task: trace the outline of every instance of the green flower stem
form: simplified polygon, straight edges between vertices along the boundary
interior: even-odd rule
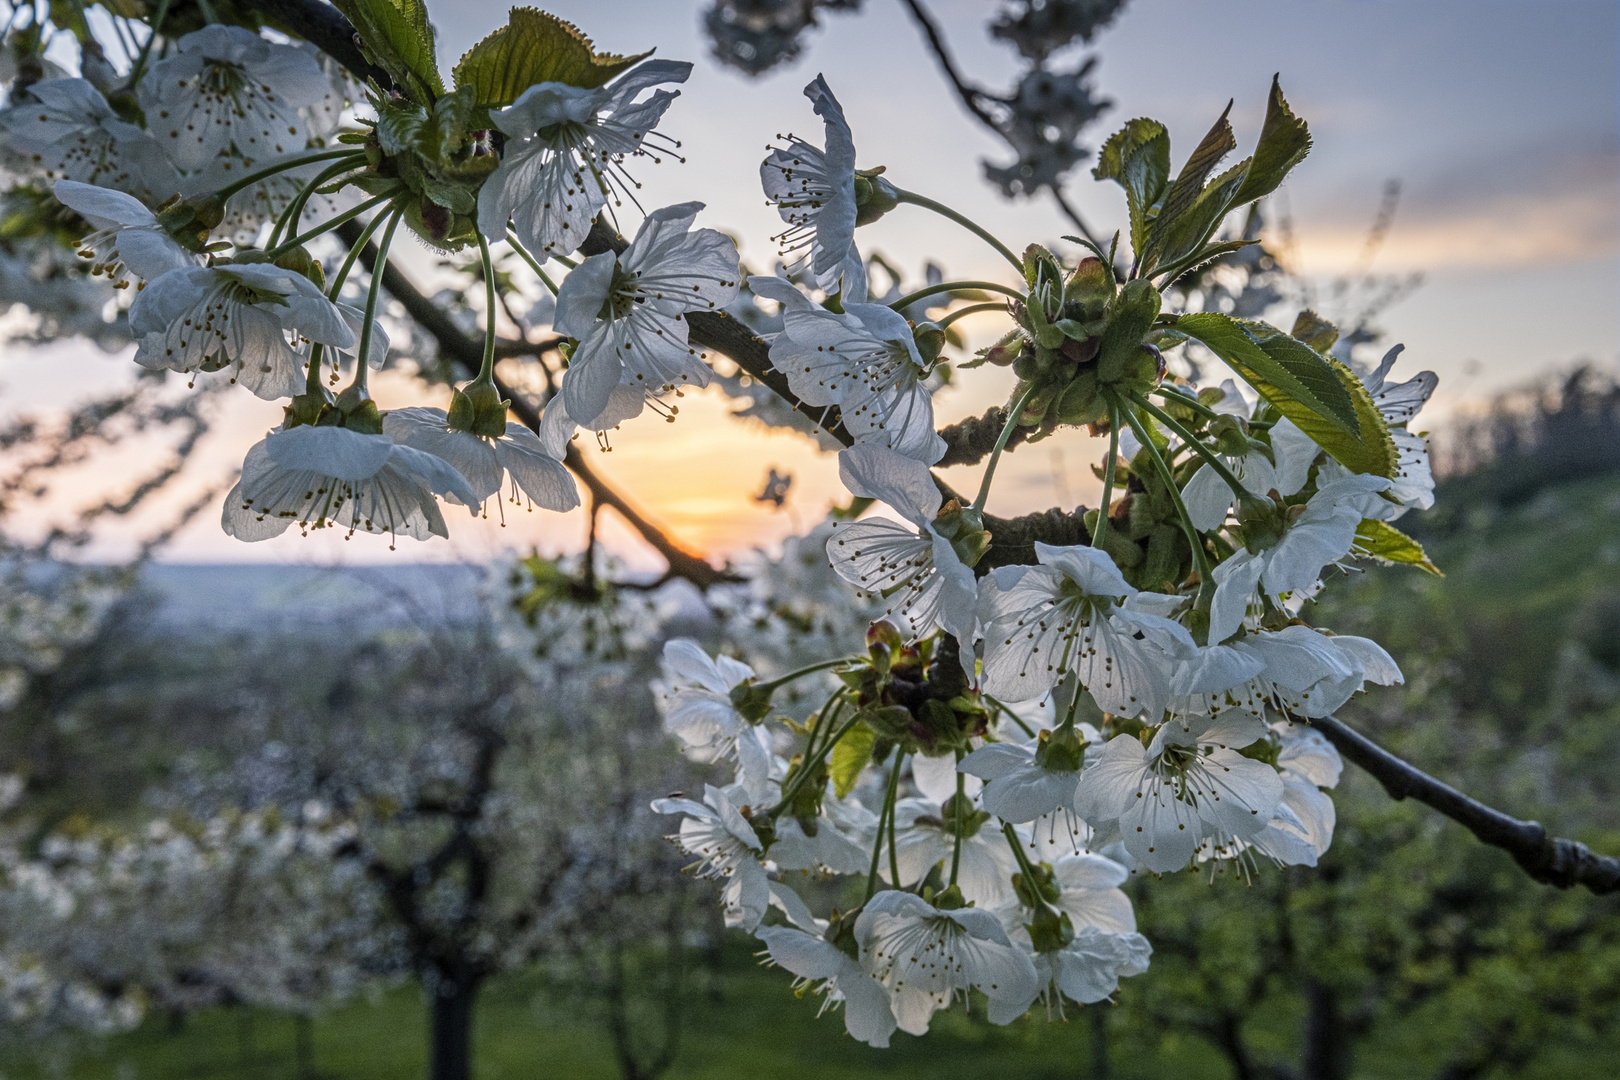
[[[486,329],[480,370],[475,383],[492,383],[496,337],[497,299],[493,264],[487,239],[478,231],[477,236],[479,246],[486,298]]]
[[[344,148],[317,152],[296,158],[281,161],[237,179],[214,194],[224,200],[251,185],[267,178],[292,169],[316,162],[342,157],[364,159],[364,150]]]
[[[128,80],[128,86],[133,87],[138,85],[147,65],[151,51],[160,34],[170,6],[170,0],[160,0],[149,28],[149,33],[131,70]]]
[[[1006,304],[993,302],[987,302],[972,305],[951,311],[936,321],[942,327],[947,327],[959,319],[969,315],[985,312],[1007,312]]]
[[[1036,877],[1034,869],[1012,824],[1004,822],[1002,830],[1029,885],[1034,886]]]
[[[996,709],[1010,719],[1022,730],[1025,735],[1031,738],[1037,737],[1035,731],[1020,717],[1006,705],[988,694],[982,696],[983,700],[987,701]]]
[[[320,343],[313,343],[306,376],[305,394],[316,395],[322,390],[321,379],[321,360],[324,346]]]
[[[340,160],[328,167],[302,186],[295,197],[277,218],[267,242],[267,247],[274,248],[287,231],[300,217],[310,198],[317,188],[344,172],[359,167],[363,167],[365,163],[346,160]]]
[[[575,260],[563,255],[552,255],[551,259],[560,263],[570,269],[577,268],[578,264]]]
[[[773,692],[782,686],[811,674],[854,662],[853,658],[841,657],[832,660],[815,663],[797,669],[770,681],[756,684],[756,689],[769,692]]]
[[[1218,419],[1220,415],[1215,412],[1196,398],[1173,391],[1164,390],[1162,385],[1154,388],[1151,392],[1159,395],[1167,400],[1172,400],[1179,404],[1191,409],[1209,420]]]
[[[958,770],[956,786],[956,800],[954,809],[955,829],[951,867],[947,886],[954,886],[957,882],[962,845],[963,817],[963,807],[966,801],[965,790],[965,775]],[[958,754],[958,763],[960,763],[960,754]]]
[[[1196,452],[1231,488],[1236,498],[1246,495],[1246,489],[1216,452],[1208,447],[1169,414],[1156,406],[1144,396],[1134,392],[1130,395],[1132,400],[1183,440],[1185,444]]]
[[[810,747],[814,741],[814,731],[805,751],[804,765],[784,792],[780,801],[767,814],[773,819],[780,815],[789,805],[802,787],[811,771],[820,765],[826,757],[852,728],[861,720],[859,710],[838,728],[812,753]],[[846,702],[847,690],[841,689],[828,704],[836,702],[837,708],[828,724],[835,722]]]
[[[1149,453],[1167,488],[1184,530],[1188,536],[1195,565],[1200,574],[1200,604],[1204,602],[1207,594],[1211,595],[1212,583],[1207,553],[1204,549],[1201,536],[1191,521],[1172,472],[1160,453],[1150,434],[1130,410],[1114,399],[1110,402],[1118,408]]]
[[[905,756],[898,746],[894,749],[895,761],[890,773],[883,807],[880,813],[871,865],[863,903],[875,894],[883,847],[885,823],[889,825],[891,838],[893,833],[892,821],[894,814],[900,769]],[[891,844],[891,869],[894,887],[898,888],[897,860],[894,855]]]
[[[902,888],[898,864],[896,832],[898,779],[902,761],[906,755],[897,746],[895,764],[891,775],[888,796],[886,800],[888,804],[888,853],[892,886],[896,889]]]
[[[1097,526],[1091,539],[1092,546],[1103,551],[1108,531],[1113,490],[1115,483],[1117,462],[1119,451],[1119,410],[1111,400],[1108,408],[1110,424],[1110,442],[1104,477],[1101,501]]]
[[[1035,384],[1031,381],[1017,397],[989,458],[983,478],[972,508],[975,512],[982,512],[987,501],[996,467],[1008,441],[1022,414],[1022,410],[1035,389]]]
[[[341,290],[359,255],[377,229],[389,215],[385,212],[374,217],[365,227],[355,244],[351,247],[339,269],[329,284],[327,296],[335,303],[341,294]]]
[[[545,272],[540,262],[509,232],[506,241],[512,248],[527,264],[537,275],[544,286],[551,292],[554,297],[558,294],[558,287]]]
[[[375,197],[315,226],[305,233],[293,237],[270,249],[267,254],[273,258],[305,243],[311,239],[332,230],[352,219],[394,198],[394,194],[383,194]]]
[[[403,208],[392,211],[380,242],[377,257],[368,292],[361,335],[358,347],[354,386],[361,390],[366,389],[370,340],[372,336],[375,313],[381,289],[382,278],[390,246],[403,212]]]
[[[901,297],[888,305],[891,309],[900,310],[919,300],[942,293],[959,291],[974,290],[990,291],[1000,293],[1021,301],[1026,300],[1023,292],[998,283],[979,280],[965,280],[941,283],[921,289]]]
[[[941,215],[974,233],[989,244],[1019,271],[1021,276],[1024,271],[1024,262],[992,234],[969,218],[945,205],[916,193],[896,188],[900,202],[917,206]]]

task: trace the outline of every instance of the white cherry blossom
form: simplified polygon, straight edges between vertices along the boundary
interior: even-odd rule
[[[703,803],[680,797],[655,800],[651,808],[659,814],[685,814],[678,832],[669,838],[684,852],[700,856],[694,871],[698,877],[724,881],[721,896],[726,925],[754,932],[770,906],[779,907],[797,926],[813,925],[813,917],[795,891],[770,879],[761,861],[762,847],[757,834],[726,791],[706,784]]]
[[[866,970],[853,958],[820,936],[791,926],[760,926],[755,935],[764,942],[772,961],[796,975],[795,989],[806,988],[825,995],[823,1009],[842,1004],[847,1032],[857,1040],[878,1048],[887,1048],[897,1024],[889,1003],[889,993],[876,976]]]
[[[1403,383],[1388,383],[1388,375],[1405,347],[1397,344],[1385,354],[1379,365],[1365,376],[1364,383],[1388,426],[1397,451],[1396,472],[1388,492],[1391,498],[1369,504],[1367,517],[1391,522],[1412,509],[1428,509],[1434,505],[1434,479],[1426,437],[1410,430],[1410,422],[1427,402],[1438,384],[1438,378],[1433,371],[1423,371]],[[1332,461],[1323,470],[1330,478],[1346,475],[1348,470]]]
[[[309,131],[302,110],[325,99],[331,84],[310,52],[294,46],[272,42],[242,27],[211,24],[180,38],[168,55],[149,66],[136,91],[149,128],[176,167],[187,172],[203,169],[223,155],[249,162],[262,163],[305,149]]]
[[[962,772],[981,778],[986,782],[982,796],[983,809],[1004,821],[1016,824],[1027,823],[1051,814],[1074,813],[1074,797],[1080,770],[1051,768],[1038,761],[1038,743],[994,742],[980,747],[964,757],[957,767]]]
[[[825,123],[825,150],[791,136],[786,147],[773,149],[761,166],[761,179],[768,201],[775,205],[789,228],[777,238],[792,270],[807,263],[820,288],[859,302],[867,300],[866,267],[853,242],[857,216],[855,184],[855,152],[851,131],[841,107],[820,74],[803,91]]]
[[[1278,814],[1251,842],[1254,849],[1283,865],[1315,866],[1331,844],[1336,821],[1334,801],[1321,789],[1336,787],[1344,765],[1337,751],[1318,730],[1298,724],[1284,722],[1272,725],[1273,735],[1281,741],[1276,767],[1285,787]]]
[[[931,465],[945,453],[945,441],[936,433],[932,396],[926,384],[928,369],[916,347],[911,327],[903,316],[882,304],[850,303],[838,314],[810,301],[789,282],[781,278],[756,276],[748,280],[753,293],[782,303],[783,329],[771,343],[771,364],[785,375],[793,392],[807,405],[837,410],[837,417],[858,443],[873,442]]]
[[[245,541],[260,541],[279,535],[296,522],[304,530],[332,527],[425,540],[431,535],[449,535],[434,495],[458,496],[465,504],[473,495],[462,476],[439,457],[400,445],[386,435],[364,433],[340,427],[304,426],[273,432],[248,451],[239,481],[225,499],[222,522],[225,533]]]
[[[495,111],[490,119],[507,138],[501,162],[479,191],[478,228],[490,241],[506,237],[509,219],[520,241],[539,256],[566,255],[578,248],[610,195],[636,183],[622,169],[626,157],[650,154],[643,144],[679,91],[660,90],[637,102],[642,92],[664,83],[684,83],[693,68],[690,63],[653,60],[640,64],[605,87],[590,90],[550,81],[528,87],[511,106]]]
[[[1320,452],[1318,445],[1287,418],[1280,418],[1270,430],[1270,444],[1275,462],[1259,449],[1253,449],[1241,456],[1220,455],[1230,471],[1250,495],[1262,497],[1273,491],[1284,498],[1296,494],[1305,486],[1311,465]],[[1206,532],[1221,527],[1231,512],[1236,497],[1228,484],[1207,461],[1194,474],[1181,493],[1194,528]]]
[[[887,856],[880,860],[879,871],[883,879],[896,887],[911,887],[922,881],[936,864],[942,863],[946,877],[957,848],[954,814],[939,803],[927,798],[900,799],[895,806],[896,861],[901,881],[892,883]],[[957,881],[964,899],[981,907],[996,907],[1012,897],[1011,875],[1017,871],[1016,859],[999,829],[975,809],[964,812]]]
[[[445,410],[421,407],[392,410],[383,417],[384,432],[402,444],[431,453],[450,463],[466,478],[476,498],[475,506],[481,506],[498,494],[508,477],[513,487],[513,502],[520,491],[531,503],[556,512],[565,512],[579,505],[579,496],[573,477],[561,463],[566,449],[566,440],[560,445],[548,445],[541,436],[520,423],[509,421],[504,434],[499,439],[450,428]]]
[[[977,586],[973,573],[933,524],[943,501],[924,463],[869,442],[849,448],[840,453],[840,474],[846,487],[855,495],[882,500],[906,518],[910,525],[881,518],[866,519],[838,528],[827,542],[827,554],[834,571],[846,581],[888,600],[884,615],[902,628],[909,638],[921,637],[942,626],[966,649],[973,638]]]
[[[153,213],[137,199],[121,191],[63,179],[52,187],[57,199],[77,212],[96,230],[80,241],[80,255],[92,260],[91,273],[105,275],[114,286],[126,285],[131,275],[144,282],[152,280],[173,269],[197,265],[199,259],[176,243],[162,227]]]
[[[1256,553],[1241,549],[1212,570],[1217,587],[1210,613],[1209,641],[1222,643],[1239,629],[1250,607],[1258,603],[1260,589],[1273,598],[1306,590],[1317,581],[1324,567],[1344,559],[1352,549],[1358,524],[1373,511],[1392,481],[1370,474],[1352,474],[1326,482],[1307,500],[1304,510],[1275,544]]]
[[[1088,755],[1076,799],[1081,815],[1095,827],[1116,823],[1126,849],[1139,864],[1156,873],[1175,871],[1186,865],[1204,840],[1251,839],[1271,821],[1283,795],[1283,783],[1272,766],[1242,756],[1238,750],[1256,741],[1265,730],[1258,720],[1231,710],[1216,719],[1197,717],[1170,720],[1160,727],[1148,746],[1132,735],[1118,735]]]
[[[1013,944],[994,913],[976,908],[939,910],[916,895],[887,889],[876,894],[866,904],[854,926],[862,966],[888,990],[891,1009],[900,1029],[919,1036],[927,1031],[932,1013],[976,988],[989,998],[992,1021],[1006,1024],[1024,1011],[1009,1016],[1001,1004],[1023,1001],[1025,1010],[1038,992],[1039,980],[1027,951]]]
[[[586,259],[570,273],[559,290],[555,327],[579,341],[562,381],[562,396],[568,414],[582,427],[601,429],[601,420],[621,382],[651,396],[690,386],[706,386],[712,374],[696,349],[688,344],[687,311],[710,311],[729,303],[738,293],[738,257],[734,242],[713,229],[690,230],[702,203],[686,203],[657,210],[648,216],[628,248],[617,257],[609,251]]]
[[[1144,608],[1164,606],[1127,584],[1107,552],[1086,546],[1056,547],[1037,542],[1034,549],[1040,565],[999,567],[987,579],[982,591],[980,618],[985,646],[982,690],[995,697],[1016,702],[1042,696],[1072,671],[1102,710],[1119,715],[1156,717],[1163,712],[1178,659],[1196,648],[1190,635],[1179,623]]]
[[[675,639],[665,643],[662,655],[662,685],[657,699],[664,718],[665,730],[680,741],[685,751],[701,760],[729,759],[736,762],[738,781],[756,803],[764,801],[771,778],[772,755],[769,740],[763,728],[749,723],[732,704],[731,689],[756,676],[752,668],[728,656],[711,657],[693,640]]]
[[[179,177],[150,133],[119,118],[98,89],[83,78],[55,78],[34,83],[24,92],[14,93],[12,105],[0,111],[0,132],[6,166],[21,175],[37,176],[50,180],[66,179],[125,192],[154,206],[178,191]]]
[[[307,358],[287,340],[290,331],[302,339],[341,348],[353,348],[356,338],[339,309],[305,276],[266,263],[180,267],[155,278],[137,297],[128,315],[131,328],[140,338],[135,360],[143,367],[189,373],[221,373],[262,399],[273,400],[302,392]]]

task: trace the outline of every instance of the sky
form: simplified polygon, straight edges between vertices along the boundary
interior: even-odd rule
[[[1095,145],[1127,117],[1152,116],[1168,125],[1179,161],[1230,100],[1240,148],[1253,146],[1273,72],[1314,135],[1314,148],[1268,208],[1277,241],[1293,269],[1315,284],[1326,316],[1342,315],[1326,285],[1349,270],[1422,278],[1422,284],[1378,317],[1389,341],[1407,345],[1401,370],[1435,369],[1441,388],[1422,418],[1430,427],[1540,373],[1588,360],[1614,365],[1620,353],[1620,6],[1609,0],[1136,0],[1095,41],[1098,87],[1115,105],[1091,133]],[[712,62],[698,24],[703,5],[689,0],[551,0],[548,9],[575,22],[604,50],[694,60],[697,67],[661,126],[682,140],[686,163],[637,164],[646,207],[697,199],[708,205],[698,222],[737,236],[744,260],[759,271],[773,263],[779,222],[758,189],[758,165],[767,143],[786,131],[817,137],[819,125],[800,91],[817,72],[825,75],[852,123],[861,167],[885,165],[896,182],[965,211],[1016,249],[1073,231],[1048,200],[1008,202],[982,179],[981,159],[1004,160],[1004,150],[961,109],[898,1],[867,0],[860,15],[827,15],[794,64],[754,80]],[[591,463],[683,543],[719,561],[809,527],[841,493],[834,461],[799,437],[730,421],[719,394],[689,394],[674,425],[647,416],[615,434],[611,454],[589,450]],[[386,538],[288,537],[248,546],[222,536],[215,509],[188,526],[163,556],[172,561],[344,562],[483,559],[507,547],[568,551],[583,542],[584,516],[507,509],[477,523],[452,511],[452,538],[390,549]],[[989,509],[1007,515],[1095,498],[1100,445],[1073,431],[1009,456]],[[81,343],[58,343],[42,350],[8,349],[0,359],[0,410],[36,409],[125,380],[133,365]],[[976,238],[909,206],[862,230],[858,241],[915,277],[930,258],[957,278],[1006,277],[1010,270]],[[996,89],[1016,73],[1012,51],[986,34],[983,0],[934,0],[932,7],[963,70]],[[279,416],[278,407],[237,395],[203,449],[203,469],[223,478]],[[503,3],[431,0],[443,68],[505,18]],[[962,379],[936,403],[943,423],[1003,401],[1011,375],[992,369]],[[1104,234],[1123,224],[1123,196],[1079,168],[1068,190],[1083,216]],[[1388,181],[1402,185],[1394,226],[1369,266],[1364,240]],[[795,474],[792,498],[782,512],[751,501],[770,466]],[[373,387],[381,405],[442,404],[397,376]],[[604,522],[604,539],[634,567],[657,564],[616,522]],[[992,316],[963,322],[976,344],[998,331]],[[961,490],[977,483],[974,470],[955,470],[947,477]],[[424,283],[432,281],[428,261],[416,255],[408,264]]]

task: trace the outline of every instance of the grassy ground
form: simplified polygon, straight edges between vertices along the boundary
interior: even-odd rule
[[[1028,1021],[1003,1029],[957,1014],[936,1017],[933,1034],[922,1040],[898,1033],[889,1051],[874,1050],[849,1039],[837,1014],[816,1018],[817,1002],[793,998],[786,974],[734,965],[718,982],[718,995],[694,994],[679,1055],[667,1076],[672,1080],[787,1077],[839,1080],[862,1078],[935,1078],[943,1072],[1008,1080],[1044,1080],[1089,1075],[1091,1023],[1084,1012],[1065,1022]],[[295,1021],[282,1014],[220,1008],[193,1014],[176,1035],[163,1016],[153,1016],[139,1031],[100,1042],[50,1048],[43,1056],[0,1058],[0,1078],[30,1080],[61,1076],[84,1080],[292,1080],[296,1076]],[[615,1080],[620,1075],[604,1026],[592,1017],[556,1005],[557,991],[535,978],[499,981],[485,992],[476,1022],[475,1074],[481,1080]],[[320,1080],[401,1080],[425,1075],[424,1012],[419,992],[412,986],[320,1016],[313,1024],[314,1066]],[[1224,1068],[1194,1042],[1180,1042],[1149,1058],[1117,1052],[1113,1065],[1116,1078],[1160,1076],[1171,1070],[1180,1080],[1225,1076]]]

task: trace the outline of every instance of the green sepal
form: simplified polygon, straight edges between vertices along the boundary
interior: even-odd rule
[[[1053,731],[1043,729],[1038,736],[1035,761],[1038,766],[1051,771],[1068,772],[1078,772],[1083,764],[1085,749],[1089,744],[1079,738],[1078,732],[1072,724],[1066,724]]]
[[[360,386],[351,385],[343,390],[336,398],[333,409],[324,414],[318,423],[325,425],[330,418],[337,418],[336,425],[365,434],[383,434],[382,415],[366,390]]]
[[[593,90],[652,54],[652,50],[631,56],[596,52],[589,38],[571,23],[532,7],[511,8],[508,24],[488,35],[465,53],[452,71],[458,88],[470,88],[478,104],[494,108],[510,105],[529,87],[550,81]]]
[[[731,688],[730,697],[732,705],[743,718],[752,724],[757,724],[770,714],[772,703],[772,692],[758,685],[751,679],[747,679]]]
[[[435,47],[436,33],[429,20],[425,0],[334,0],[334,4],[354,25],[361,49],[369,60],[387,72],[408,98],[421,104],[429,104],[445,92],[438,68]]]
[[[1398,564],[1414,566],[1438,577],[1445,576],[1429,558],[1420,543],[1384,521],[1373,519],[1364,519],[1357,528],[1354,549],[1356,553],[1386,564]]]
[[[932,523],[933,530],[947,540],[964,565],[971,567],[977,564],[989,547],[992,535],[984,528],[982,513],[971,508],[964,508],[953,498],[942,510]]]
[[[1049,953],[1059,951],[1073,941],[1075,934],[1070,915],[1045,903],[1035,905],[1032,921],[1025,925],[1036,953]]]
[[[1127,283],[1117,299],[1103,335],[1098,355],[1098,375],[1103,384],[1117,383],[1127,378],[1133,357],[1140,351],[1144,338],[1151,332],[1163,300],[1157,289],[1145,279],[1138,278]]]

